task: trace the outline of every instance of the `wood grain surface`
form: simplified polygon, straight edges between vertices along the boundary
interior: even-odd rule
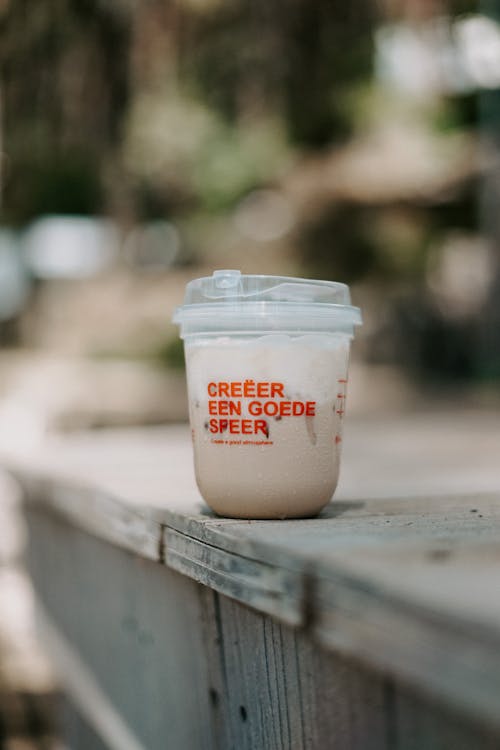
[[[319,659],[346,658],[392,682],[399,691],[409,688],[488,728],[500,729],[500,472],[498,465],[500,438],[497,419],[472,414],[459,420],[454,414],[419,414],[391,420],[354,423],[346,438],[343,482],[335,499],[317,519],[294,521],[237,521],[215,517],[200,500],[193,479],[189,438],[185,428],[123,432],[54,440],[34,457],[5,456],[3,461],[22,484],[27,511],[51,517],[146,560],[154,561],[203,585],[218,604],[210,627],[223,618],[234,631],[233,641],[254,639],[244,650],[256,658],[287,659],[288,646],[277,657],[265,644],[305,634],[308,644],[320,644]],[[213,677],[218,682],[256,667],[257,661],[245,665],[244,655],[233,650],[224,656],[226,674]],[[281,716],[281,729],[269,747],[286,747],[288,733],[311,732]],[[288,685],[269,686],[272,701],[284,690],[298,690],[292,666],[283,666]],[[395,747],[405,722],[403,709],[389,730]],[[231,696],[235,700],[253,717],[250,698]],[[265,715],[251,731],[262,732]],[[362,723],[368,722],[371,737],[377,734],[365,714]],[[262,641],[254,641],[260,627]]]

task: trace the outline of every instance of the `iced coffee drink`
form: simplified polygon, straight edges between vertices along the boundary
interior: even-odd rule
[[[196,479],[203,498],[219,515],[242,518],[288,518],[314,516],[332,498],[338,480],[349,350],[353,327],[360,322],[359,311],[351,306],[347,287],[341,284],[278,277],[244,276],[235,271],[221,271],[206,279],[198,279],[187,286],[186,303],[176,314],[185,343],[189,401]]]

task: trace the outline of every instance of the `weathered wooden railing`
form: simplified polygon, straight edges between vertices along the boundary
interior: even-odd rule
[[[187,468],[189,445],[165,444],[165,462],[156,440],[143,434],[138,438],[84,438],[68,451],[61,447],[38,468],[10,467],[21,484],[29,533],[29,569],[35,586],[41,633],[67,694],[67,741],[72,750],[202,750],[374,749],[479,750],[500,747],[500,495],[334,501],[320,519],[284,522],[235,521],[211,516],[200,502]]]

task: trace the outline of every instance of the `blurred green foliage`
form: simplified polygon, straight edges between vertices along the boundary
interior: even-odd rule
[[[45,158],[39,153],[37,159],[31,159],[27,153],[22,153],[8,179],[8,202],[5,208],[5,218],[13,224],[21,226],[40,215],[47,214],[74,214],[91,215],[99,212],[103,204],[103,187],[99,177],[96,162],[89,154],[71,149],[58,156],[49,153]]]
[[[193,182],[202,207],[211,212],[218,212],[230,209],[250,191],[272,181],[286,157],[286,148],[278,126],[273,122],[260,122],[257,126],[237,129],[222,126],[206,142],[193,166]]]
[[[346,5],[317,0],[292,4],[255,2],[182,3],[175,9],[158,0],[132,14],[126,7],[94,1],[64,0],[32,6],[26,0],[8,4],[0,17],[0,60],[5,107],[4,140],[8,155],[3,204],[4,221],[20,224],[42,213],[92,213],[117,204],[114,192],[128,191],[127,207],[140,216],[200,207],[210,212],[227,210],[251,189],[273,181],[280,172],[293,146],[317,149],[346,138],[354,127],[345,97],[371,74],[373,12],[360,0]]]
[[[380,295],[380,305],[399,322],[393,326],[393,359],[445,373],[470,375],[491,370],[491,332],[479,356],[469,334],[470,320],[452,321],[432,297],[428,282],[429,260],[454,232],[477,233],[479,220],[495,213],[477,206],[482,178],[476,157],[460,160],[463,152],[477,148],[479,125],[493,141],[499,139],[500,106],[498,92],[443,92],[423,98],[391,94],[374,81],[374,33],[381,24],[422,28],[432,19],[432,3],[382,4],[317,0],[180,0],[176,3],[154,0],[138,3],[67,0],[34,4],[26,0],[0,4],[0,69],[3,109],[2,222],[20,226],[45,213],[93,214],[104,211],[126,226],[145,220],[168,218],[176,224],[189,246],[188,256],[202,261],[217,244],[242,246],[233,221],[243,199],[254,190],[271,189],[284,195],[293,215],[292,228],[282,240],[303,274],[373,285]],[[393,190],[365,192],[361,180],[338,179],[337,158],[368,172],[382,136],[397,140],[411,132],[406,149],[386,150],[387,162],[377,166],[380,186],[393,185]],[[171,367],[183,363],[179,345],[171,341],[159,355]],[[447,9],[454,16],[478,11],[472,0],[462,0]],[[398,299],[399,289],[405,300],[401,307],[387,300]],[[245,236],[249,250],[261,240]],[[415,169],[415,186],[404,178]]]
[[[153,355],[153,359],[161,366],[176,370],[181,370],[185,368],[185,361],[183,341],[177,335],[167,340]]]
[[[69,0],[34,4],[26,0],[18,0],[0,7],[0,75],[2,99],[2,144],[5,156],[1,164],[3,189],[2,216],[4,222],[20,225],[46,212],[87,214],[102,211],[106,204],[104,171],[121,136],[125,109],[128,105],[130,36],[130,21],[109,4],[83,0]]]

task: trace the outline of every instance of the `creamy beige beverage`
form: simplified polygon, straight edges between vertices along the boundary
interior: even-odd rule
[[[349,341],[346,336],[308,335],[298,337],[268,335],[249,339],[217,339],[208,344],[194,344],[186,346],[190,412],[197,483],[205,500],[217,513],[234,517],[272,518],[314,516],[331,498],[338,481],[342,418],[344,411]]]
[[[359,310],[351,306],[348,288],[343,284],[282,277],[243,276],[237,271],[220,271],[209,277],[195,280],[187,285],[185,305],[177,310],[174,320],[179,323],[184,341],[196,479],[203,498],[218,514],[239,518],[290,518],[316,515],[332,497],[338,480],[349,351],[354,326],[361,322]]]

